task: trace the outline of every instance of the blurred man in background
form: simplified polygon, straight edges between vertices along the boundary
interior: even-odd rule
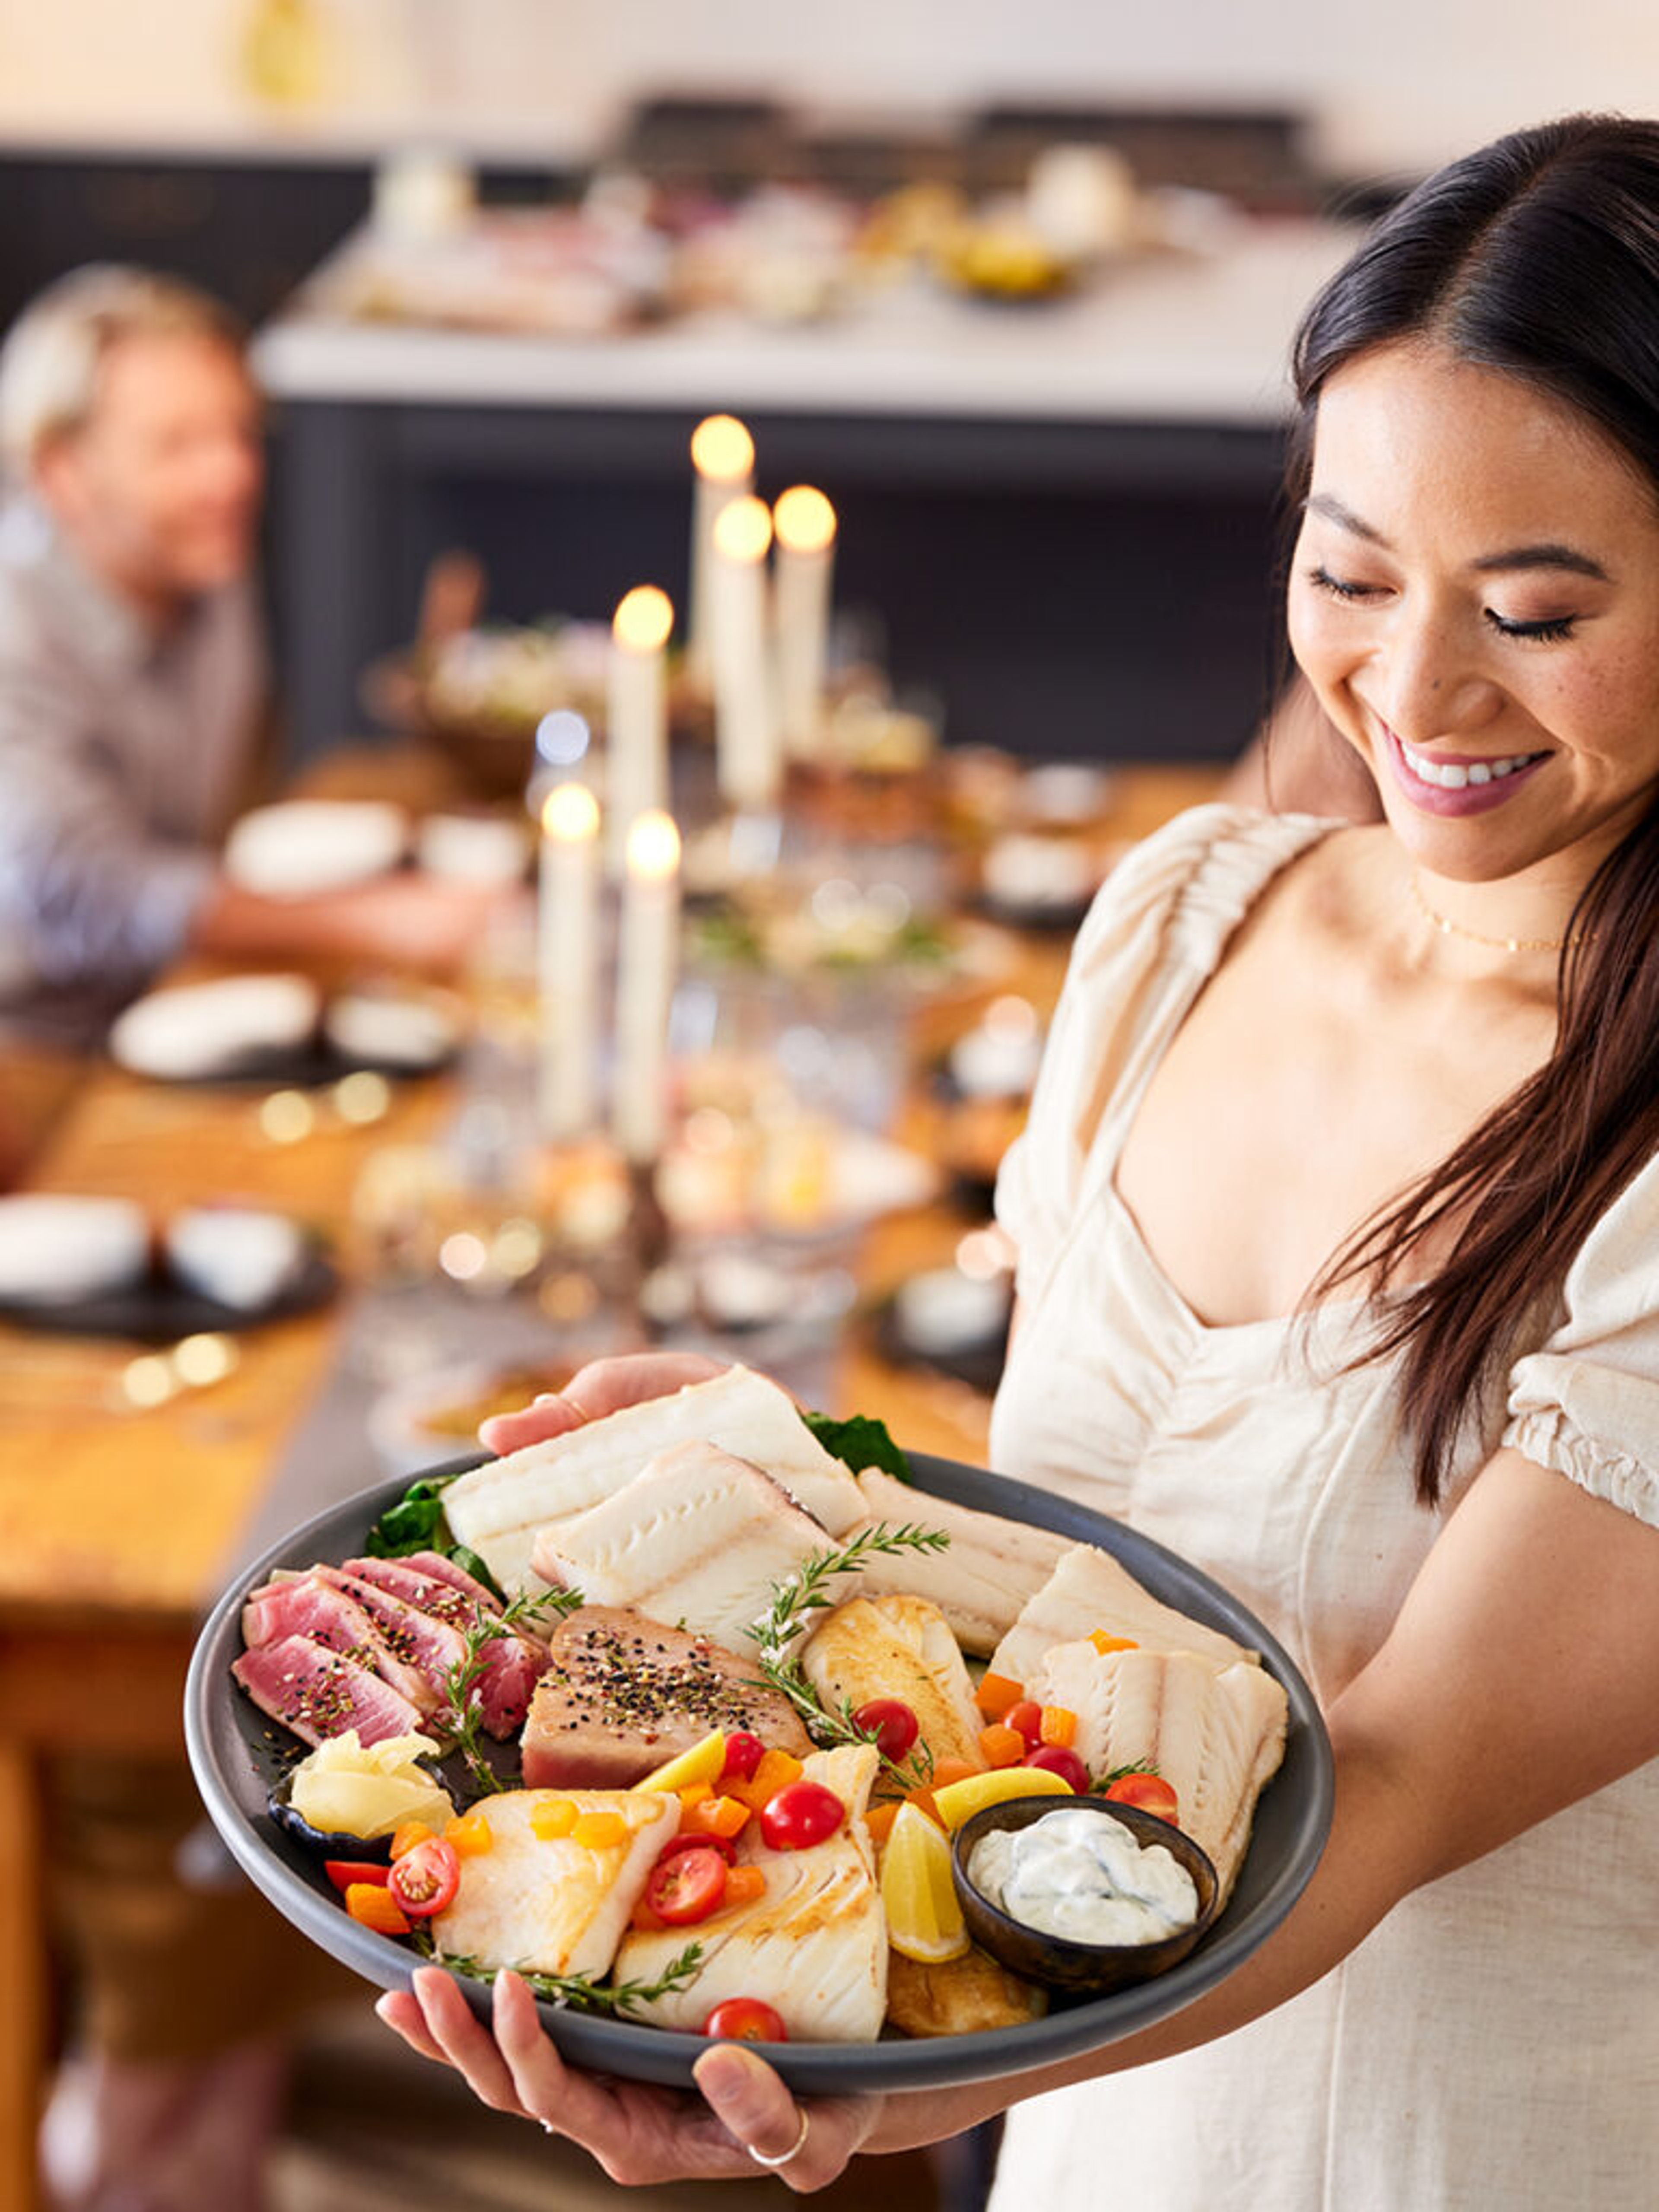
[[[216,852],[231,817],[256,793],[267,706],[263,647],[252,578],[263,483],[261,404],[245,362],[243,332],[226,309],[186,284],[138,270],[94,265],[60,279],[18,318],[0,355],[0,1016],[63,1031],[85,1030],[185,948],[253,956],[339,951],[441,968],[460,958],[482,916],[479,892],[408,875],[296,902],[266,901],[228,886]]]

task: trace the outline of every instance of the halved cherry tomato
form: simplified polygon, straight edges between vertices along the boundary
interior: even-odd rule
[[[353,1920],[374,1931],[390,1936],[401,1936],[409,1934],[411,1923],[391,1893],[387,1885],[381,1883],[352,1883],[344,1892],[344,1907]]]
[[[719,1852],[710,1846],[684,1850],[659,1860],[649,1878],[645,1894],[646,1905],[665,1923],[678,1926],[700,1922],[719,1909],[725,1894],[727,1866]]]
[[[419,1820],[411,1820],[404,1823],[394,1831],[391,1844],[391,1856],[394,1860],[416,1845],[434,1835],[435,1832],[428,1824]]]
[[[659,1854],[657,1863],[660,1864],[682,1853],[695,1850],[712,1850],[719,1853],[728,1867],[736,1863],[735,1844],[728,1838],[714,1833],[701,1833],[689,1829],[678,1835],[668,1843]]]
[[[1002,1717],[1004,1724],[1018,1730],[1030,1744],[1036,1745],[1041,1741],[1042,1706],[1035,1700],[1021,1699],[1010,1707]]]
[[[902,1700],[891,1698],[869,1699],[852,1714],[853,1726],[861,1732],[872,1735],[881,1757],[894,1763],[903,1759],[914,1747],[920,1731],[918,1718],[912,1708]]]
[[[325,1871],[333,1886],[343,1893],[353,1883],[386,1886],[391,1871],[389,1865],[370,1863],[329,1860],[325,1862]]]
[[[1086,1767],[1081,1759],[1072,1750],[1059,1747],[1044,1746],[1030,1753],[1022,1763],[1025,1767],[1049,1771],[1065,1780],[1076,1795],[1088,1794],[1090,1779]]]
[[[1149,1773],[1133,1773],[1121,1777],[1108,1785],[1102,1794],[1109,1800],[1134,1806],[1173,1825],[1179,1825],[1179,1808],[1177,1793],[1161,1776]]]
[[[725,1760],[720,1780],[733,1778],[746,1781],[752,1777],[765,1751],[764,1742],[758,1735],[745,1730],[733,1730],[726,1734]]]
[[[787,2030],[778,2012],[762,2001],[750,1998],[727,1999],[714,2008],[704,2021],[701,2033],[713,2039],[769,2042],[787,2040]]]
[[[389,1878],[390,1892],[404,1912],[412,1919],[427,1919],[444,1911],[455,1897],[459,1880],[460,1861],[453,1847],[435,1836],[410,1850],[393,1863]]]
[[[760,1813],[761,1832],[766,1844],[774,1850],[800,1850],[817,1844],[836,1832],[846,1819],[846,1806],[836,1794],[820,1784],[804,1780],[787,1784],[769,1799]]]

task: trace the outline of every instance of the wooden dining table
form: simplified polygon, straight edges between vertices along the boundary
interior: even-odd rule
[[[137,1345],[0,1327],[0,2206],[31,2212],[39,2201],[34,2146],[52,2039],[46,1884],[52,1839],[41,1808],[44,1759],[182,1755],[181,1702],[196,1625],[232,1569],[240,1536],[264,1506],[285,1445],[339,1360],[348,1302],[338,1302],[242,1334],[234,1370],[220,1382],[143,1408],[122,1389]],[[138,1198],[155,1217],[210,1195],[248,1196],[344,1238],[355,1184],[376,1147],[430,1143],[455,1102],[447,1078],[396,1087],[385,1118],[367,1127],[325,1118],[304,1142],[274,1143],[248,1091],[154,1085],[97,1060],[64,1076],[21,1188]],[[966,1385],[883,1359],[866,1334],[850,1330],[835,1367],[836,1406],[879,1413],[912,1448],[982,1462],[990,1404]],[[963,1215],[941,1204],[882,1222],[864,1237],[860,1285],[872,1295],[951,1256],[965,1225]],[[1109,828],[1133,838],[1216,789],[1214,769],[1161,767],[1119,772]],[[422,790],[420,763],[381,753],[368,764],[343,757],[309,780],[312,791]],[[1016,986],[1044,1007],[1053,1003],[1064,969],[1064,944],[1023,939],[1014,954]],[[907,1133],[927,1142],[927,1102],[907,1105]]]

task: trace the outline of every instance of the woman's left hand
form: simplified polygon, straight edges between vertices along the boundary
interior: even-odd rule
[[[456,2067],[486,2106],[533,2120],[586,2148],[613,2181],[631,2186],[677,2179],[754,2177],[773,2168],[791,2188],[805,2194],[830,2183],[871,2136],[884,2109],[879,2097],[818,2099],[802,2106],[771,2067],[738,2043],[712,2044],[697,2060],[694,2072],[702,2100],[673,2090],[596,2076],[566,2066],[542,2027],[534,1997],[520,1975],[502,1972],[494,1984],[494,2034],[475,2014],[452,1976],[437,1967],[417,1970],[411,1992],[389,1992],[376,2003],[379,2015],[422,2057]]]

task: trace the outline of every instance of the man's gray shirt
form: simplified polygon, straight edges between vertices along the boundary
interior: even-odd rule
[[[164,638],[85,568],[33,502],[17,498],[0,508],[0,1010],[73,998],[89,986],[102,996],[129,993],[179,951],[215,871],[215,849],[246,785],[264,685],[261,640],[251,590],[240,585],[202,597]]]

